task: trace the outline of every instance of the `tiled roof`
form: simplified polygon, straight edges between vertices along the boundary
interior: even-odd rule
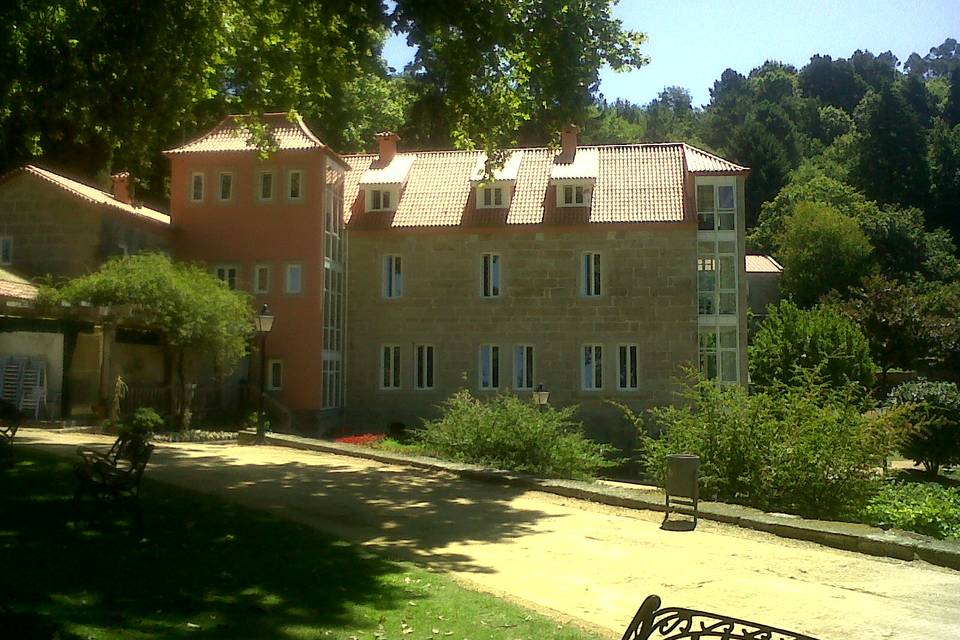
[[[762,255],[749,254],[745,256],[745,269],[747,273],[782,273],[783,267],[774,259],[770,256]]]
[[[22,172],[39,178],[59,188],[72,196],[93,204],[106,206],[138,218],[166,225],[170,225],[170,219],[168,215],[160,211],[144,206],[135,206],[122,202],[109,193],[34,165],[26,165],[6,175],[3,180]]]
[[[395,212],[365,212],[358,198],[362,175],[364,180],[376,155],[345,156],[354,169],[347,173],[345,184],[346,220],[356,228],[423,227],[464,225],[515,224],[629,223],[634,222],[679,222],[685,219],[684,184],[692,158],[697,172],[740,174],[746,169],[681,143],[579,147],[573,164],[559,165],[554,162],[556,151],[548,148],[514,149],[503,172],[514,171],[512,163],[516,162],[516,182],[509,210],[476,210],[471,194],[478,168],[482,168],[484,154],[472,151],[438,151],[397,154],[414,159]],[[591,207],[557,208],[549,184],[551,180],[586,178],[596,177]]]
[[[375,156],[369,167],[363,172],[360,180],[360,184],[403,184],[407,179],[411,167],[416,159],[416,154],[396,154],[387,165],[381,165],[376,162]]]
[[[38,293],[38,288],[25,279],[14,274],[4,269],[0,269],[0,298],[9,298],[23,300],[31,300],[35,299]]]
[[[745,167],[735,164],[724,159],[689,145],[683,143],[683,148],[686,159],[687,167],[688,171],[695,173],[718,173],[722,174],[739,173],[749,173],[749,169]]]
[[[193,140],[178,147],[162,152],[169,155],[204,152],[257,151],[258,147],[253,142],[249,132],[242,122],[242,117],[238,115],[228,115],[212,130]],[[334,158],[342,164],[346,165],[342,158],[331,150],[313,134],[305,124],[300,116],[296,115],[291,119],[289,113],[269,113],[262,115],[278,151],[294,150],[324,149]]]

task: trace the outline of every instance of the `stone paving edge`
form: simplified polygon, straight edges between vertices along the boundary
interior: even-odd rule
[[[910,561],[918,559],[940,566],[960,571],[960,543],[939,540],[911,532],[893,529],[885,530],[863,524],[814,520],[786,514],[775,514],[737,505],[702,501],[699,505],[699,518],[766,532],[782,537],[807,541],[830,547],[871,555]],[[527,487],[556,495],[624,508],[664,512],[663,493],[657,488],[644,485],[628,488],[600,483],[568,480],[546,479],[509,471],[490,469],[477,465],[444,461],[434,458],[379,451],[367,447],[284,434],[269,433],[266,439],[266,444],[356,457],[381,462],[455,474],[468,479]],[[238,444],[254,444],[257,438],[254,431],[242,431],[238,433]],[[692,507],[675,507],[678,513],[693,515]]]

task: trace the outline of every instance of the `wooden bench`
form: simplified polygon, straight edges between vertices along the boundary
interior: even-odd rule
[[[668,640],[817,640],[810,636],[743,620],[701,611],[674,607],[661,608],[661,599],[655,595],[651,595],[646,598],[620,640],[649,640],[653,639]]]
[[[142,524],[142,514],[140,508],[140,484],[146,466],[155,446],[138,439],[119,437],[107,453],[84,449],[77,450],[81,460],[73,466],[78,479],[78,485],[74,498],[78,504],[86,495],[92,497],[97,505],[111,507],[124,502],[134,502],[138,526]]]

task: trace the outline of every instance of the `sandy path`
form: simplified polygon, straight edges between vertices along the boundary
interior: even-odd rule
[[[467,481],[451,476],[341,456],[274,447],[181,444],[160,446],[147,471],[150,478],[218,495],[249,506],[266,509],[401,558],[446,572],[486,590],[610,630],[617,638],[646,594],[657,593],[667,605],[711,610],[792,629],[827,640],[960,639],[960,573],[923,563],[872,557],[702,520],[695,532],[661,531],[659,514],[608,507],[517,488]],[[110,439],[84,434],[56,434],[26,428],[17,442],[69,454],[80,444],[109,444]]]

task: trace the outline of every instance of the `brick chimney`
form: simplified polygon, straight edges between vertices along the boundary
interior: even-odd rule
[[[571,124],[563,129],[561,133],[561,151],[557,161],[566,164],[573,162],[576,154],[578,141],[578,136],[580,132],[580,128],[576,124]]]
[[[395,156],[397,152],[397,144],[400,139],[399,135],[391,131],[385,131],[376,134],[375,137],[379,144],[379,157],[377,163],[381,166],[389,164]]]
[[[112,191],[115,199],[126,204],[132,204],[132,183],[129,172],[124,171],[111,176],[113,183],[113,187]]]

